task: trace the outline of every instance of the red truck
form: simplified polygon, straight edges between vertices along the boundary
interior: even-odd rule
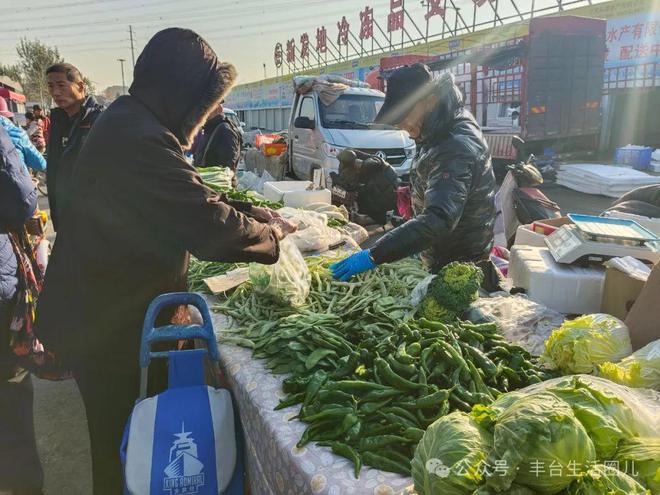
[[[426,63],[434,72],[453,72],[464,94],[466,104],[483,128],[494,159],[511,161],[516,159],[516,151],[512,145],[512,137],[519,136],[526,142],[525,153],[542,153],[545,148],[551,147],[557,152],[597,148],[601,124],[601,105],[606,47],[606,20],[566,15],[531,19],[527,36],[430,57],[413,55],[385,58],[381,60],[381,78],[385,87],[388,74],[399,67],[416,62]]]

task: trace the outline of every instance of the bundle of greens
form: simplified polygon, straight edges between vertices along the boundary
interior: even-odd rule
[[[483,272],[476,265],[469,263],[452,262],[441,269],[437,276],[433,279],[427,289],[426,295],[422,301],[420,311],[421,316],[434,321],[451,321],[461,316],[469,306],[473,302],[478,298],[478,291],[483,281]]]

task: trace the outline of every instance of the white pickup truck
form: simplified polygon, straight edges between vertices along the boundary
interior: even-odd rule
[[[314,169],[322,168],[327,179],[329,172],[338,170],[339,162],[336,157],[339,152],[347,148],[355,149],[379,156],[389,162],[400,177],[408,176],[417,146],[405,131],[386,125],[373,123],[375,118],[384,101],[385,95],[379,91],[363,87],[350,87],[344,91],[331,103],[326,105],[318,91],[312,90],[302,94],[297,90],[293,103],[289,126],[289,168],[300,179],[311,180]]]

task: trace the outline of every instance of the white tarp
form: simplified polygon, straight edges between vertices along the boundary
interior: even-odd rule
[[[556,183],[580,192],[607,196],[617,198],[639,187],[654,184],[660,183],[660,177],[650,175],[643,172],[628,168],[616,166],[596,164],[570,164],[559,167]]]

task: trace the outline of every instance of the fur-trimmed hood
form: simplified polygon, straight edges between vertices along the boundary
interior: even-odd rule
[[[134,71],[134,80],[128,92],[138,99],[152,111],[163,125],[167,127],[178,139],[182,147],[189,146],[194,133],[208,114],[230,90],[236,79],[236,71],[233,65],[221,62],[209,44],[196,33],[190,30],[178,28],[168,28],[157,33],[148,43],[137,60]]]

